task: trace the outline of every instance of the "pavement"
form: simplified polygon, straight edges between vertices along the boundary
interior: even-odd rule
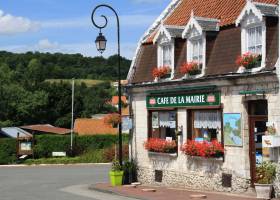
[[[106,183],[97,183],[99,184],[94,184],[90,186],[91,190],[105,193],[110,194],[119,195],[125,197],[134,198],[144,200],[187,200],[194,199],[190,196],[197,195],[206,195],[206,199],[209,200],[253,200],[257,199],[253,197],[249,197],[242,195],[230,194],[226,193],[210,192],[206,192],[192,191],[185,189],[181,189],[175,188],[177,189],[162,187],[139,186],[137,188],[133,188],[124,186],[120,186],[114,187],[110,186],[110,184]],[[154,189],[157,191],[153,192],[145,192],[141,189]]]
[[[137,188],[129,188],[125,186],[112,187],[107,183],[109,182],[108,173],[110,168],[110,164],[94,164],[86,165],[82,164],[80,165],[55,165],[33,166],[0,166],[0,200],[82,200],[149,200],[189,200],[191,195],[196,194],[203,194],[207,196],[207,200],[251,200],[256,199],[243,196],[239,196],[222,193],[206,192],[192,191],[184,189],[176,189],[161,187],[138,186]],[[142,192],[143,188],[154,188],[157,192]]]

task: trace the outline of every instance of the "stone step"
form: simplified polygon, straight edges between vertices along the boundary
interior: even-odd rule
[[[200,194],[196,194],[194,195],[190,195],[190,198],[193,199],[205,199],[208,197],[205,195]]]
[[[143,192],[156,192],[156,189],[146,188],[147,189],[142,189]]]
[[[131,183],[131,185],[135,185],[138,186],[142,184],[139,182],[135,182]]]
[[[123,187],[130,188],[136,188],[138,186],[136,185],[123,185]]]

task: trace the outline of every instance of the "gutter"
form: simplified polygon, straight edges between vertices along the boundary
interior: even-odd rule
[[[216,80],[219,79],[219,80],[232,79],[244,78],[257,77],[265,75],[278,75],[274,72],[276,72],[275,68],[274,70],[268,70],[256,73],[241,73],[243,74],[235,73],[221,75],[217,75],[209,76],[193,79],[178,79],[169,81],[159,82],[150,82],[131,84],[129,84],[125,87],[129,89],[132,88],[152,87],[155,86],[162,86],[166,85],[170,86],[175,85],[179,83],[191,83],[204,82],[209,80],[210,81],[214,79]]]

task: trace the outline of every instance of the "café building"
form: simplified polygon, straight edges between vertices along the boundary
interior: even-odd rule
[[[280,110],[278,53],[278,32],[279,28],[277,0],[262,0],[254,1],[238,0],[234,1],[218,0],[191,1],[187,0],[173,0],[153,24],[140,40],[138,47],[129,72],[127,89],[130,99],[130,108],[133,119],[133,127],[131,143],[131,156],[138,164],[138,178],[142,183],[161,185],[172,187],[182,187],[217,191],[244,192],[254,185],[256,177],[256,166],[265,161],[279,162]],[[269,140],[266,145],[264,139],[267,135]]]

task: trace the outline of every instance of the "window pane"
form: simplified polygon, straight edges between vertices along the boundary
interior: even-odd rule
[[[151,116],[152,134],[151,137],[156,138],[166,139],[170,139],[175,140],[176,138],[175,132],[176,128],[177,121],[176,120],[176,112],[174,111],[159,111],[157,112],[153,112],[152,111]]]
[[[261,26],[257,26],[259,27],[249,28],[247,31],[247,51],[254,53],[261,54],[262,48],[262,28]]]
[[[169,45],[165,46],[162,47],[163,53],[163,65],[166,66],[171,66],[171,46]]]

